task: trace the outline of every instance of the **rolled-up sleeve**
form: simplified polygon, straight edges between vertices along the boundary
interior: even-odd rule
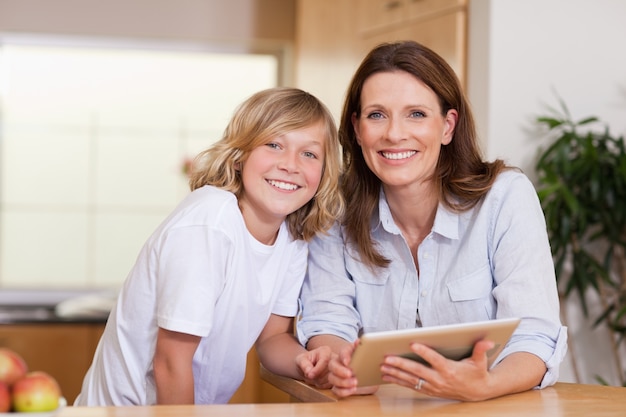
[[[359,315],[355,307],[355,291],[354,284],[346,271],[344,259],[344,246],[340,227],[336,225],[331,228],[328,234],[315,237],[309,244],[309,257],[308,268],[301,291],[301,314],[296,326],[298,339],[304,347],[311,337],[322,334],[328,334],[337,336],[349,341],[353,341],[357,338],[360,326]]]
[[[527,178],[520,174],[503,175],[493,192],[493,196],[487,201],[491,206],[490,253],[495,283],[493,294],[497,304],[497,317],[519,317],[523,319],[499,358],[503,358],[515,352],[529,352],[539,357],[546,365],[547,371],[538,388],[542,388],[553,384],[558,380],[559,368],[567,350],[567,328],[561,325],[558,294],[553,262],[543,213],[535,189]]]

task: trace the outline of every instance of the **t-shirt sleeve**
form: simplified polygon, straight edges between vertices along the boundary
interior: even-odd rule
[[[158,261],[157,270],[157,322],[159,326],[166,329],[195,335],[203,337],[208,335],[212,326],[216,302],[225,284],[226,268],[232,243],[223,232],[204,225],[193,225],[173,228],[163,235],[161,244],[155,257]]]

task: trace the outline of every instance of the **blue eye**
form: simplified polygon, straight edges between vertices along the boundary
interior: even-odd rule
[[[366,117],[370,119],[379,119],[383,118],[383,116],[381,112],[371,112],[373,113],[369,113]]]
[[[267,143],[266,146],[267,146],[274,149],[279,149],[280,147],[277,143],[271,142]]]
[[[411,117],[416,118],[421,118],[426,117],[426,114],[424,112],[420,111],[414,111],[412,112],[411,113]]]
[[[317,159],[317,155],[315,153],[306,151],[303,153],[305,157],[315,159]]]

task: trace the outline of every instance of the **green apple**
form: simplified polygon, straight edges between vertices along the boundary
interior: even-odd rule
[[[22,357],[16,352],[8,348],[0,347],[0,382],[3,382],[10,387],[16,380],[24,376],[28,370],[26,363]]]
[[[13,410],[19,412],[42,412],[55,410],[59,405],[59,401],[61,397],[61,392],[59,384],[52,376],[45,372],[41,371],[34,371],[28,373],[20,379],[15,382],[12,387],[12,402]]]

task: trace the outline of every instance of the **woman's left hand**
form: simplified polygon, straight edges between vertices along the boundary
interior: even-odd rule
[[[425,365],[410,359],[394,356],[386,357],[381,367],[381,371],[385,381],[405,386],[431,396],[464,401],[479,401],[490,398],[490,388],[491,376],[488,369],[487,351],[495,345],[490,341],[485,340],[477,342],[474,346],[471,357],[458,361],[448,359],[427,346],[417,343],[411,344],[411,350],[431,365]]]

